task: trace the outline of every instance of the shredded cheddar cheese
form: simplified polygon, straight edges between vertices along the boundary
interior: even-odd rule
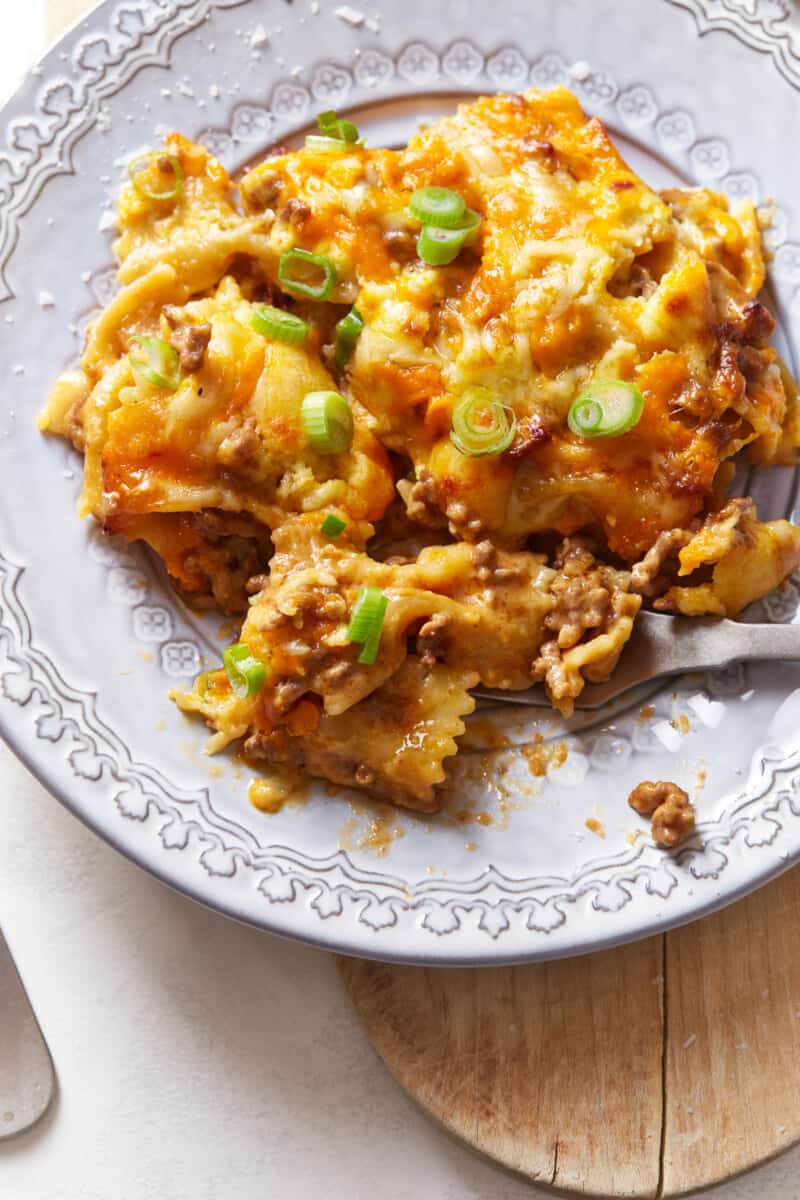
[[[220,668],[174,699],[210,723],[214,750],[241,738],[248,757],[310,772],[430,812],[477,685],[519,689],[541,679],[555,705],[568,714],[585,681],[606,679],[620,656],[643,601],[665,611],[730,615],[783,580],[800,563],[800,532],[786,522],[760,523],[750,500],[724,501],[732,457],[743,450],[761,464],[792,462],[800,439],[799,391],[769,341],[773,320],[758,299],[765,268],[755,211],[706,189],[654,191],[623,161],[600,120],[587,118],[568,90],[480,98],[420,132],[398,151],[346,143],[334,154],[311,147],[271,156],[234,184],[209,153],[175,133],[166,138],[165,159],[180,164],[179,184],[164,197],[130,185],[119,199],[119,290],[90,328],[80,370],[59,378],[39,422],[44,431],[71,439],[86,455],[81,511],[114,533],[151,544],[183,593],[245,615],[239,640],[266,670],[266,682],[251,696],[237,697]],[[412,194],[431,185],[458,195],[455,212],[472,210],[474,225],[447,266],[432,266],[418,255],[421,225],[408,208]],[[566,420],[571,407],[587,387],[618,380],[638,395],[636,420],[615,436],[580,436]],[[338,392],[353,412],[352,440],[337,454],[312,449],[301,417],[309,392]],[[508,437],[497,453],[476,431],[476,453],[450,434],[470,389],[483,389],[502,412]],[[355,599],[364,587],[380,589],[387,600],[374,662],[361,663],[346,630]],[[293,262],[325,265],[326,302],[287,287],[281,257],[298,249]],[[178,358],[175,379],[160,387],[131,365],[148,337]],[[292,344],[259,332],[254,305],[282,308],[302,319]],[[343,360],[335,354],[336,326],[354,307],[361,322]],[[328,512],[345,523],[333,540],[320,529]]]

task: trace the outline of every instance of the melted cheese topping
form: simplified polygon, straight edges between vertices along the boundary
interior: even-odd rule
[[[730,458],[744,447],[759,463],[792,462],[800,439],[799,391],[767,341],[773,321],[757,299],[765,271],[755,211],[707,190],[653,192],[623,161],[599,119],[587,119],[570,92],[559,90],[481,98],[415,135],[401,151],[349,146],[339,154],[299,151],[274,155],[245,175],[237,193],[225,171],[203,148],[170,134],[165,150],[180,161],[185,181],[174,197],[156,200],[129,186],[120,199],[119,290],[91,327],[80,369],[59,379],[39,424],[85,451],[82,509],[111,531],[150,542],[182,589],[231,610],[249,609],[240,637],[269,669],[259,696],[239,701],[220,670],[177,701],[213,725],[215,747],[244,736],[248,754],[360,786],[416,808],[431,809],[474,684],[521,689],[543,679],[555,704],[568,713],[585,680],[607,678],[628,638],[643,595],[665,610],[730,614],[778,583],[800,562],[800,533],[784,522],[764,527],[740,500],[723,508]],[[413,191],[433,183],[455,190],[483,219],[477,236],[448,267],[429,267],[415,253],[419,226],[407,207]],[[500,457],[466,458],[450,440],[453,405],[474,385],[490,389],[517,418],[516,440]],[[570,432],[566,415],[582,388],[605,379],[629,380],[645,397],[642,419],[623,436],[586,440]],[[339,455],[316,454],[307,443],[300,408],[307,392],[331,389],[346,394],[355,420],[352,444]],[[281,285],[280,256],[293,247],[328,257],[337,277],[327,304],[290,295]],[[361,586],[382,588],[389,601],[377,662],[361,666],[347,635],[348,618]],[[145,382],[129,360],[143,336],[170,342],[181,357],[180,379],[174,390]],[[304,317],[309,336],[294,346],[264,337],[250,323],[255,303],[276,304]],[[354,304],[365,322],[351,360],[343,372],[334,365],[335,324]],[[347,521],[346,534],[334,543],[319,531],[328,510]],[[370,730],[371,747],[348,731]]]
[[[709,501],[720,462],[749,442],[776,440],[786,414],[786,398],[773,350],[758,346],[759,362],[733,380],[724,356],[725,322],[735,322],[762,286],[764,270],[752,204],[729,213],[727,199],[708,191],[655,194],[624,163],[598,119],[587,120],[569,92],[558,90],[482,99],[417,135],[402,152],[355,150],[341,157],[303,152],[272,160],[245,179],[242,191],[251,204],[268,184],[280,214],[270,234],[277,250],[293,243],[332,257],[339,271],[341,297],[355,302],[366,323],[348,378],[353,392],[376,419],[381,440],[432,471],[442,510],[464,505],[467,519],[453,522],[461,535],[470,522],[508,542],[545,529],[566,533],[599,522],[612,551],[630,560],[644,552],[660,531],[688,522]],[[435,183],[455,189],[484,217],[479,246],[444,269],[393,256],[392,232],[409,228],[406,205],[413,189]],[[490,387],[515,410],[522,433],[515,460],[465,460],[449,443],[450,418],[455,399],[473,384]],[[583,387],[602,378],[628,378],[646,398],[642,421],[622,438],[584,441],[565,425],[569,406]],[[525,434],[536,434],[526,454]]]

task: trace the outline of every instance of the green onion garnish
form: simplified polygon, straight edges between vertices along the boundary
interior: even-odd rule
[[[353,354],[358,337],[364,326],[364,320],[356,309],[352,308],[350,312],[337,323],[335,335],[335,362],[338,369],[343,370]]]
[[[449,439],[459,452],[468,457],[479,457],[502,454],[512,443],[517,429],[517,419],[512,409],[501,404],[493,392],[483,387],[474,387],[469,389],[457,400],[452,413],[452,428]]]
[[[249,647],[246,643],[237,643],[226,648],[223,653],[223,663],[233,692],[240,699],[251,697],[258,693],[263,686],[266,678],[266,670],[263,664],[253,657]]]
[[[180,359],[172,345],[159,338],[140,336],[137,341],[145,353],[147,362],[129,355],[129,363],[135,374],[151,385],[173,391],[177,389],[181,381]]]
[[[343,520],[334,514],[330,513],[326,516],[320,528],[323,535],[332,539],[336,539],[342,534],[346,527],[347,523]]]
[[[462,197],[449,189],[439,186],[430,186],[415,191],[410,198],[409,209],[413,217],[427,225],[444,228],[454,228],[462,225],[467,208],[466,203]]]
[[[285,290],[323,302],[328,299],[336,286],[337,278],[336,269],[330,259],[323,255],[318,255],[302,249],[293,248],[283,252],[280,258],[278,276],[280,284]],[[307,268],[313,268],[316,273],[322,272],[322,280],[316,284],[309,281],[311,277]],[[291,275],[293,266],[298,270],[306,273],[307,279]]]
[[[178,158],[163,151],[147,153],[132,160],[128,167],[128,174],[132,184],[138,193],[148,199],[163,201],[173,199],[182,191],[184,183],[184,171]],[[167,174],[163,165],[165,161],[168,165],[174,181],[169,189],[162,191],[154,191],[141,181],[140,175],[154,165],[161,174]]]
[[[307,337],[309,330],[308,324],[298,316],[277,308],[265,305],[255,305],[251,317],[251,327],[265,337],[289,344],[296,344],[303,341]]]
[[[301,408],[302,423],[308,444],[314,450],[322,454],[338,454],[348,449],[351,443],[353,434],[353,418],[351,409],[346,399],[335,391],[315,391],[309,393],[304,397]]]
[[[642,415],[644,402],[642,394],[636,386],[621,380],[609,380],[593,384],[580,393],[571,406],[568,415],[568,424],[571,431],[582,438],[596,438],[616,436],[626,433],[638,423]]]
[[[372,665],[377,657],[385,615],[388,604],[388,599],[380,588],[365,586],[360,591],[351,614],[347,632],[348,640],[363,645],[357,660],[360,665]]]
[[[315,153],[320,153],[337,154],[344,153],[349,149],[349,144],[343,140],[338,138],[325,135],[318,135],[312,134],[305,137],[305,149]]]
[[[352,144],[356,143],[359,139],[359,131],[353,123],[345,119],[338,118],[335,112],[331,110],[321,113],[318,117],[318,124],[322,133],[330,138]]]
[[[417,243],[417,253],[422,260],[429,265],[436,266],[449,265],[457,256],[463,247],[471,241],[479,228],[482,218],[471,210],[467,210],[463,225],[457,228],[445,228],[428,225],[423,225]]]

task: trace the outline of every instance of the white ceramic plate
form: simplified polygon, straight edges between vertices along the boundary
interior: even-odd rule
[[[613,712],[564,724],[545,710],[482,715],[471,723],[467,748],[452,768],[448,812],[433,820],[392,813],[375,838],[369,805],[316,788],[307,803],[268,817],[248,805],[248,770],[202,756],[203,730],[175,712],[166,691],[220,656],[220,620],[203,623],[182,607],[146,554],[109,543],[74,516],[81,466],[73,451],[36,433],[34,418],[56,373],[77,356],[86,317],[112,293],[110,212],[125,161],[171,126],[201,140],[234,169],[306,127],[321,108],[353,111],[373,143],[397,144],[423,119],[474,93],[570,82],[588,110],[602,115],[636,166],[656,185],[677,179],[707,183],[731,195],[774,196],[772,287],[790,359],[800,327],[800,159],[794,152],[800,71],[800,32],[786,0],[449,0],[370,0],[363,11],[302,0],[108,0],[54,48],[2,113],[0,164],[0,364],[6,389],[0,408],[0,720],[5,737],[53,793],[94,829],[154,874],[216,909],[269,930],[360,955],[448,964],[527,960],[585,952],[687,921],[760,885],[798,858],[800,843],[800,667],[740,667],[682,680],[631,699]],[[630,788],[644,778],[673,778],[693,794],[700,814],[697,835],[675,855],[658,851],[625,803]],[[784,468],[744,480],[766,514],[799,516],[796,473]],[[759,619],[797,622],[800,584],[790,581],[758,606]]]

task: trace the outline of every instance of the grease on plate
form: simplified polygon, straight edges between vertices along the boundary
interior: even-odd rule
[[[542,734],[537,733],[532,744],[523,748],[522,753],[527,760],[530,773],[535,777],[542,777],[547,775],[549,769],[556,769],[562,766],[567,759],[568,747],[564,741],[550,742],[545,742]]]
[[[341,828],[339,835],[339,847],[347,851],[359,850],[374,854],[378,857],[386,857],[393,843],[397,840],[405,837],[406,829],[402,818],[409,816],[387,803],[351,798],[348,803],[352,815]]]

